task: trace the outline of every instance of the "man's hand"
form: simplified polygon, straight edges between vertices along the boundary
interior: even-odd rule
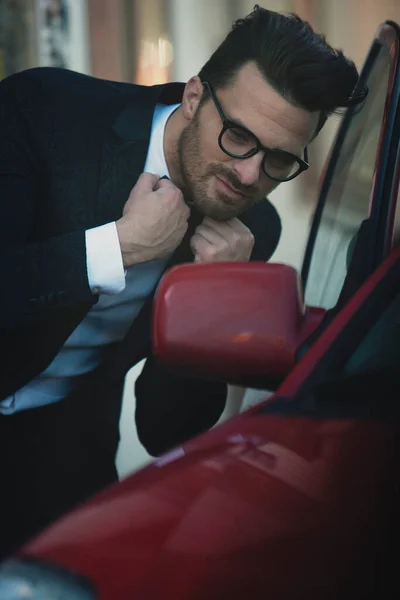
[[[196,262],[238,261],[249,261],[254,244],[254,237],[251,232],[239,219],[235,218],[225,222],[218,222],[206,217],[195,231],[190,243]]]
[[[150,173],[142,173],[130,194],[123,211],[123,216],[116,223],[121,249],[124,267],[127,268],[135,264],[165,257],[172,253],[179,245],[187,229],[190,210],[184,201],[182,193],[169,179],[160,180],[158,176]]]

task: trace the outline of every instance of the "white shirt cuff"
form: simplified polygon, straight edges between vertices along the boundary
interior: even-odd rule
[[[86,241],[87,270],[89,285],[93,294],[106,294],[110,295],[117,294],[125,289],[125,274],[119,240],[115,221],[101,226],[87,230],[85,233]]]

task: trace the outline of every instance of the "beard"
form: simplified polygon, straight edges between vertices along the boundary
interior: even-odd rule
[[[249,208],[263,199],[253,187],[244,186],[232,171],[219,163],[212,163],[206,164],[202,156],[201,150],[199,108],[192,120],[183,131],[178,141],[178,159],[182,181],[182,190],[187,201],[191,204],[202,214],[216,221],[223,222],[235,218]],[[207,190],[208,184],[216,175],[227,181],[234,189],[246,195],[236,198],[224,194],[218,190],[215,197],[210,197]]]

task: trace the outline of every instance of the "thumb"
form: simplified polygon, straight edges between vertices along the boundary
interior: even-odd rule
[[[166,188],[174,188],[176,187],[172,181],[168,178],[166,177],[162,177],[161,179],[160,177],[157,187],[157,189]]]
[[[140,175],[138,179],[135,187],[140,189],[144,191],[153,191],[156,187],[159,181],[159,176],[149,172],[145,172]]]

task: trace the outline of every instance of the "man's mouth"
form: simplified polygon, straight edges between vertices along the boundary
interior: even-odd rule
[[[229,183],[228,181],[224,179],[219,176],[216,176],[219,188],[226,194],[236,197],[242,197],[242,198],[246,196],[246,194],[240,191]]]

